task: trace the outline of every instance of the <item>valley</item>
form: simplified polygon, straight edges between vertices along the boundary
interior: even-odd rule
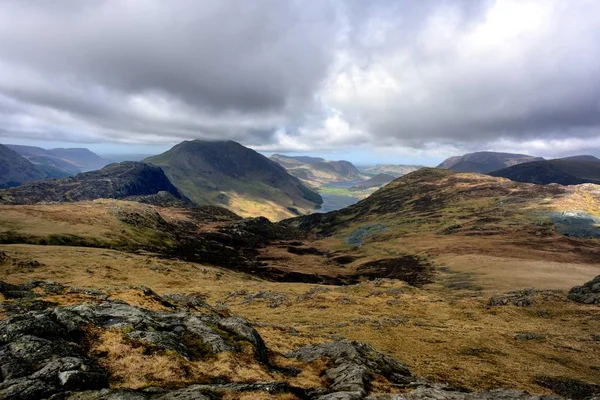
[[[0,0],[0,400],[600,400],[600,2],[588,0],[392,1],[323,0],[173,1]]]
[[[93,342],[84,342],[84,351],[107,372],[112,395],[128,393],[154,398],[145,388],[156,385],[174,394],[186,389],[194,399],[205,393],[218,393],[228,399],[310,398],[347,391],[359,393],[395,393],[411,398],[418,395],[458,399],[471,390],[473,398],[529,398],[525,392],[585,399],[597,390],[600,361],[600,305],[572,301],[570,290],[600,276],[600,249],[596,235],[600,228],[594,221],[587,230],[579,228],[579,220],[600,218],[600,192],[595,185],[566,186],[525,184],[488,176],[425,168],[396,180],[357,203],[329,213],[301,216],[273,223],[263,218],[242,219],[225,208],[136,199],[100,199],[50,204],[0,205],[0,263],[2,268],[0,330],[8,328],[17,310],[41,313],[46,309],[73,310],[91,303],[91,313],[114,313],[121,303],[134,308],[118,311],[124,328],[105,326],[97,319]],[[138,312],[160,313],[146,318],[165,318],[173,312],[205,315],[224,329],[230,318],[247,320],[268,350],[268,359],[249,357],[260,347],[255,338],[247,350],[194,350],[187,338],[181,343],[187,348],[167,347],[142,326],[127,327]],[[342,347],[363,343],[401,361],[412,373],[409,386],[387,374],[381,365],[371,366],[363,384],[348,384],[333,366],[345,361],[327,361],[291,355],[294,351],[329,344]],[[211,364],[185,354],[213,354]],[[193,331],[197,341],[209,341],[208,331]],[[280,388],[270,394],[254,382]],[[511,394],[485,391],[503,387],[514,390]],[[100,350],[107,358],[94,360]],[[290,376],[284,368],[297,368]]]

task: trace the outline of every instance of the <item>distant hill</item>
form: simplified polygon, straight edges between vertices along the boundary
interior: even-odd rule
[[[352,163],[343,160],[337,161],[328,161],[321,158],[311,157],[295,157],[276,154],[269,158],[287,169],[290,174],[300,179],[305,183],[314,187],[318,187],[324,184],[333,182],[359,180],[365,178],[357,168]]]
[[[492,152],[485,151],[481,152],[470,153],[460,156],[454,156],[447,159],[436,168],[448,169],[457,172],[464,172],[487,173],[526,162],[539,161],[545,160],[543,158],[520,154]]]
[[[25,182],[40,180],[45,179],[48,175],[34,164],[6,146],[0,144],[0,188],[6,188],[15,187]]]
[[[14,188],[0,191],[0,203],[7,204],[34,204],[42,202],[64,202],[90,200],[102,198],[125,199],[136,196],[136,200],[140,200],[140,196],[150,196],[160,194],[163,198],[165,193],[171,198],[185,202],[189,202],[171,183],[162,170],[158,167],[138,162],[124,162],[109,165],[100,170],[82,173],[75,176],[61,179],[52,179],[36,182],[30,182]]]
[[[362,172],[366,174],[373,175],[383,174],[390,175],[396,178],[407,174],[422,168],[424,167],[420,165],[384,164],[379,164],[374,166],[368,166],[363,168],[359,168]]]
[[[361,182],[352,187],[351,189],[355,188],[358,189],[365,189],[384,186],[397,178],[391,175],[385,174],[379,174],[374,177],[363,182]]]
[[[325,159],[319,157],[301,156],[290,156],[278,154],[275,154],[270,157],[270,159],[278,163],[286,168],[291,168],[306,164],[313,164],[326,161]]]
[[[6,146],[28,159],[35,164],[42,166],[42,168],[48,168],[48,171],[69,176],[81,172],[85,172],[99,169],[110,163],[88,149],[82,148],[67,148],[45,149],[39,147],[16,145],[8,145]]]
[[[145,162],[160,166],[172,182],[181,192],[199,205],[223,205],[241,216],[265,216],[272,219],[279,219],[310,212],[323,202],[320,195],[307,187],[298,179],[288,173],[284,167],[260,154],[233,141],[222,141],[214,142],[195,140],[182,142],[163,154],[147,158]]]
[[[559,159],[530,162],[513,166],[489,173],[492,176],[507,178],[517,182],[525,182],[539,184],[544,184],[557,183],[563,185],[573,185],[585,183],[593,183],[600,184],[600,160],[591,156],[576,156]]]
[[[575,155],[573,156],[572,156],[560,158],[562,160],[582,161],[600,162],[600,159],[594,156],[590,155]]]

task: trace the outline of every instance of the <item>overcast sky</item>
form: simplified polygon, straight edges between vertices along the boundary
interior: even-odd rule
[[[230,139],[264,152],[295,152],[350,159],[356,162],[434,163],[450,155],[479,150],[522,152],[549,157],[580,153],[600,155],[600,2],[596,0],[426,0],[410,1],[348,0],[289,1],[277,0],[0,0],[0,143],[88,147],[98,152],[155,153],[187,139]]]

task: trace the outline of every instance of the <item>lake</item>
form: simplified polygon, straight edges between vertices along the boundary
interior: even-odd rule
[[[338,210],[346,207],[356,203],[360,200],[356,198],[349,196],[345,196],[332,194],[320,193],[323,200],[323,203],[321,209],[315,211],[318,213],[325,213]],[[324,187],[335,188],[349,188],[354,186],[358,183],[363,182],[363,180],[358,180],[356,181],[350,181],[334,182],[324,185]]]

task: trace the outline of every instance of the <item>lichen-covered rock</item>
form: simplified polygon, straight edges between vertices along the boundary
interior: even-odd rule
[[[54,395],[64,396],[67,392],[87,391],[88,396],[79,398],[117,399],[160,398],[194,399],[213,398],[202,395],[199,388],[178,393],[171,393],[160,388],[159,393],[101,390],[109,386],[108,374],[90,355],[85,336],[89,329],[121,331],[123,337],[150,351],[164,351],[176,353],[188,359],[224,352],[241,352],[246,346],[253,346],[256,359],[268,368],[268,355],[266,346],[257,331],[245,320],[239,317],[223,317],[206,304],[197,302],[194,306],[199,312],[178,309],[149,289],[136,288],[171,311],[152,311],[130,305],[118,300],[108,300],[100,293],[95,302],[63,307],[55,307],[39,311],[13,313],[0,322],[0,399],[23,400],[48,398]],[[2,289],[18,294],[22,298],[29,298],[35,287],[49,287],[53,293],[64,291],[62,285],[50,285],[35,283],[24,285],[9,285],[1,283]]]
[[[600,304],[600,274],[592,280],[586,283],[582,286],[578,286],[574,287],[569,291],[568,298],[574,301],[585,304]]]
[[[500,389],[483,392],[474,392],[470,393],[448,390],[438,387],[428,387],[422,386],[411,392],[400,395],[373,395],[366,398],[366,400],[560,400],[562,397],[554,396],[534,396],[526,392],[512,389]]]
[[[348,392],[342,396],[350,399],[356,396],[365,396],[369,391],[370,383],[374,375],[379,375],[398,385],[406,385],[418,381],[412,375],[407,367],[394,358],[380,353],[367,344],[355,341],[344,340],[336,342],[305,346],[288,355],[304,362],[312,362],[318,359],[325,359],[330,367],[326,372],[327,378],[332,382],[328,389],[328,394],[340,392]]]

